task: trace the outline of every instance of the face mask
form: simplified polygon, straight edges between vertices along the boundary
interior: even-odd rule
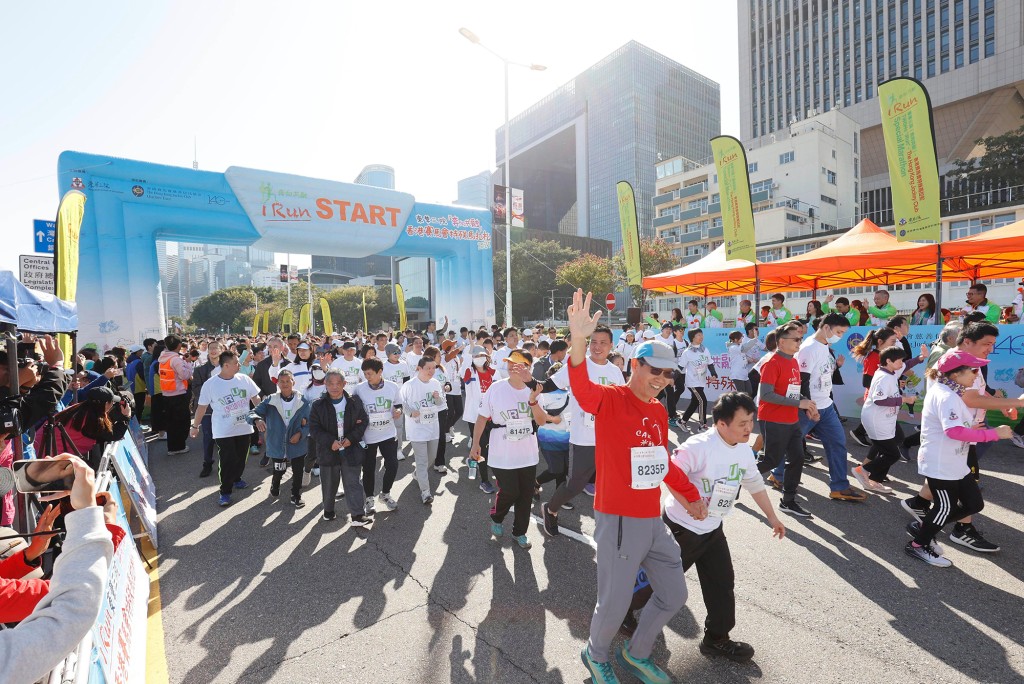
[[[827,340],[828,344],[834,344],[840,340],[842,336],[838,335],[833,335],[828,337]]]
[[[322,370],[313,370],[311,374],[312,374],[313,379],[318,380],[323,380],[326,376],[326,372]]]
[[[473,363],[477,368],[481,368],[485,366],[487,361],[486,357],[477,357],[473,359]]]

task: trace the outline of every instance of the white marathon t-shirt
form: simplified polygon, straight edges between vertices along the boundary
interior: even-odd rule
[[[342,372],[346,382],[346,387],[351,390],[355,388],[358,384],[365,381],[364,377],[361,370],[362,360],[358,358],[354,358],[350,361],[343,358],[337,358],[331,364],[331,368]]]
[[[716,514],[699,521],[692,518],[682,505],[670,495],[665,498],[665,513],[671,520],[697,534],[705,534],[713,531],[721,525],[722,519],[730,513],[738,493],[738,485],[743,484],[752,494],[764,490],[763,479],[758,470],[753,450],[744,442],[730,447],[720,436],[716,427],[690,437],[674,452],[671,459],[700,491],[704,501],[710,505],[713,498],[717,501],[721,500],[721,505],[716,506]],[[720,496],[723,491],[732,491],[731,487],[736,487],[735,495],[729,500]]]
[[[479,410],[480,415],[491,419],[494,424],[489,436],[488,464],[492,467],[503,469],[513,469],[534,466],[539,462],[539,449],[536,435],[533,428],[532,411],[528,403],[531,391],[527,386],[517,391],[507,380],[501,380],[494,383],[484,395],[484,400]]]
[[[595,416],[585,413],[572,395],[569,377],[569,363],[567,362],[551,379],[559,388],[570,391],[570,443],[579,446],[596,446],[595,428]],[[624,385],[625,381],[621,371],[615,364],[608,362],[602,365],[598,364],[587,357],[586,361],[589,379],[596,384],[605,385]]]
[[[425,383],[417,377],[413,377],[401,388],[400,395],[406,416],[405,425],[405,438],[412,442],[426,442],[439,439],[439,426],[438,413],[445,407],[434,403],[432,392],[438,392],[443,398],[443,389],[440,383],[434,378]],[[420,416],[413,418],[412,411],[418,411]]]
[[[875,400],[900,397],[899,379],[896,375],[880,368],[873,375],[861,414],[861,420],[869,437],[874,440],[885,440],[895,438],[897,418],[900,406],[885,406],[874,404]]]
[[[802,342],[796,357],[801,373],[808,373],[810,377],[809,381],[810,397],[819,411],[830,407],[833,403],[831,395],[833,385],[831,380],[837,365],[829,352],[828,346],[817,341],[811,336]]]
[[[250,377],[237,372],[231,379],[227,380],[220,376],[212,377],[203,384],[198,401],[198,405],[208,405],[210,413],[213,439],[225,438],[252,434],[253,428],[246,419],[250,411],[252,398],[259,396],[259,388]]]
[[[712,362],[712,356],[703,344],[698,347],[691,344],[683,353],[679,361],[679,368],[685,372],[685,387],[690,388],[694,387],[702,389],[706,387],[706,380],[708,373],[708,368]]]
[[[280,398],[282,413],[282,417],[285,424],[287,426],[301,405],[299,393],[293,392],[291,400],[285,400],[282,394]]]
[[[946,429],[954,427],[971,427],[974,419],[974,414],[954,391],[937,381],[925,396],[922,418],[921,443],[918,454],[918,469],[920,475],[942,480],[960,480],[970,472],[967,462],[967,457],[970,443],[949,438],[945,433]]]
[[[405,362],[401,362],[394,364],[389,361],[384,361],[383,378],[396,384],[400,387],[403,385],[403,379],[407,377],[411,377],[415,374]]]
[[[399,403],[400,387],[391,381],[383,380],[381,388],[373,389],[368,382],[361,383],[353,390],[353,396],[364,405],[368,418],[368,426],[364,435],[364,441],[368,444],[376,444],[398,436],[393,418],[394,405]]]

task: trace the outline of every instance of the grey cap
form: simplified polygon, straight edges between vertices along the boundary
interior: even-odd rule
[[[385,344],[385,354],[389,356],[393,354],[401,354],[401,349],[398,345],[393,343]]]
[[[640,359],[652,367],[662,369],[677,368],[677,361],[675,355],[671,347],[659,341],[650,340],[643,343],[636,347],[633,354],[633,358]]]
[[[486,349],[482,345],[477,345],[472,347],[471,352],[471,356],[473,357],[481,355],[486,355],[487,353]]]

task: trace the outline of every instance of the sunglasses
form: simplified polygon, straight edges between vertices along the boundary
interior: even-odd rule
[[[638,359],[639,365],[647,367],[652,375],[668,378],[673,378],[674,369],[670,368],[664,369],[655,368],[642,359]]]

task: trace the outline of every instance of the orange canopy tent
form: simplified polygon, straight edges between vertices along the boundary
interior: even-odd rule
[[[1024,221],[1019,221],[1008,225],[978,234],[942,243],[943,281],[969,280],[973,281],[1000,278],[1018,278],[1024,275]]]
[[[815,290],[849,286],[878,285],[883,286],[936,281],[937,245],[905,242],[898,242],[896,238],[866,218],[837,239],[815,250],[778,261],[762,264],[758,270],[762,291],[797,290]]]
[[[720,296],[735,293],[755,292],[760,264],[754,264],[746,260],[727,260],[725,246],[721,245],[706,256],[697,261],[675,270],[643,278],[642,287],[647,290],[689,295]]]

